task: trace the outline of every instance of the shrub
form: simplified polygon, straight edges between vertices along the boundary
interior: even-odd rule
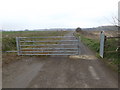
[[[16,42],[15,38],[2,38],[2,51],[13,50],[17,49],[16,48]]]
[[[81,32],[82,30],[79,26],[76,30],[76,32]]]

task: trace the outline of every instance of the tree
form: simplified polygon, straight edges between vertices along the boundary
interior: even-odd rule
[[[76,30],[76,32],[81,32],[82,30],[79,26]]]
[[[25,29],[25,31],[30,31],[27,29]]]

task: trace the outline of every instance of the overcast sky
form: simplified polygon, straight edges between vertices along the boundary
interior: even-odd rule
[[[113,22],[112,17],[113,17],[117,16],[118,12],[118,1],[120,0],[0,0],[0,29],[9,30],[14,30],[33,29],[42,29],[47,28],[45,29],[52,28],[75,28],[80,27],[82,28],[95,27],[103,25],[111,25],[111,22]]]

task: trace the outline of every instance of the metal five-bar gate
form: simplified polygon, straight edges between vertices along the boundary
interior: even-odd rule
[[[80,47],[79,42],[80,42],[79,38],[77,38],[73,36],[49,36],[45,37],[16,37],[17,49],[18,55],[79,55],[80,53]]]

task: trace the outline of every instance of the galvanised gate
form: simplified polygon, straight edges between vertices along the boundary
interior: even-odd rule
[[[73,36],[49,36],[45,37],[16,37],[17,49],[18,55],[79,55],[80,53],[80,47],[79,42],[80,42],[79,38],[77,38]]]

